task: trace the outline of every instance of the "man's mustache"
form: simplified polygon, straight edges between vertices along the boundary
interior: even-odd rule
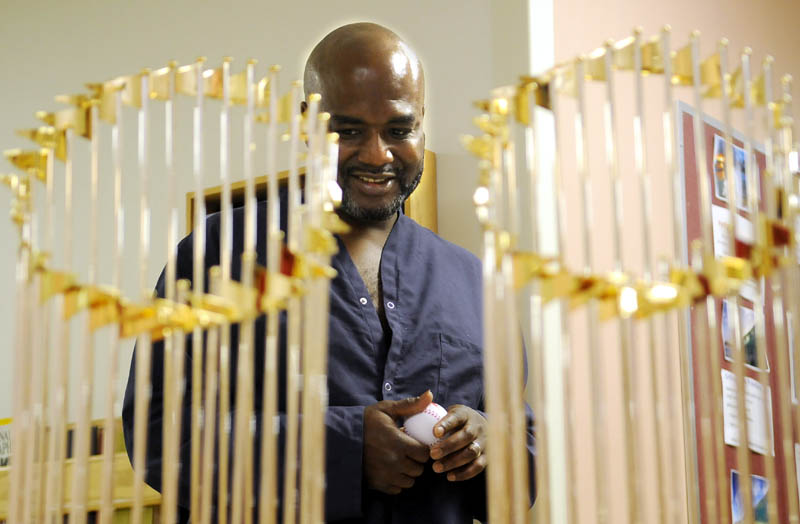
[[[396,175],[398,169],[390,164],[378,167],[363,165],[357,165],[347,166],[344,171],[346,175],[353,176],[357,173],[375,175]]]

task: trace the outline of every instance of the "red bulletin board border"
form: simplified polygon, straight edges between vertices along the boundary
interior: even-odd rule
[[[700,203],[694,136],[694,110],[689,106],[680,102],[677,109],[680,132],[678,139],[682,155],[686,221],[686,254],[692,241],[701,238]],[[776,394],[779,390],[775,373],[766,370],[772,394],[773,439],[775,451],[775,471],[777,479],[786,478],[785,460],[779,440],[783,426],[776,400]],[[713,205],[727,206],[727,202],[716,196],[713,184],[714,171],[713,167],[714,135],[724,137],[723,126],[704,115],[703,129],[706,151],[706,164]],[[768,286],[764,288],[764,314],[767,344],[766,351],[771,371],[781,364],[788,373],[789,363],[778,362],[775,347],[775,338],[772,308],[772,293]],[[714,465],[715,456],[707,457],[702,456],[700,417],[695,415],[695,437],[698,454],[697,474],[699,480],[700,500],[706,500],[706,483],[703,464]],[[778,481],[777,486],[768,486],[776,490],[778,505],[778,522],[788,522],[788,486]],[[723,368],[733,372],[732,363],[725,360],[721,328],[721,317],[722,301],[717,298],[715,302],[718,328],[716,335],[719,341],[718,346],[711,345],[712,350],[717,347],[722,348],[720,359]],[[700,396],[706,386],[699,381],[707,379],[698,372],[698,366],[693,365],[693,399],[696,406],[700,405]],[[765,476],[764,456],[749,450],[751,461],[751,474]],[[753,146],[759,173],[759,183],[763,194],[763,173],[767,164],[763,149]],[[728,477],[732,469],[737,469],[736,448],[725,444],[725,464]],[[701,332],[692,325],[693,315],[689,315],[690,351],[692,363],[699,360],[694,353],[695,339]],[[746,375],[758,381],[758,371],[747,367]],[[733,132],[733,144],[743,148],[742,140],[737,139],[738,133]],[[719,502],[730,507],[730,484],[726,490],[729,498]],[[712,427],[712,439],[723,441],[723,435],[717,435]],[[749,219],[749,214],[742,210],[736,210],[739,215]],[[743,304],[752,307],[750,301],[742,300]],[[707,516],[703,513],[701,522],[707,522]],[[797,443],[797,436],[793,434],[793,440]],[[743,486],[749,487],[749,483],[742,483]],[[716,499],[716,493],[710,499]],[[722,380],[718,375],[715,380]],[[722,406],[715,407],[721,410]]]

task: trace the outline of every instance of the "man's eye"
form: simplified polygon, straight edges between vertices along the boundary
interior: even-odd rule
[[[393,128],[391,131],[392,136],[396,138],[405,138],[411,134],[411,129],[405,128]]]
[[[337,128],[336,133],[338,133],[340,137],[347,138],[355,137],[359,134],[359,130],[351,128],[345,128],[343,129],[338,129]]]

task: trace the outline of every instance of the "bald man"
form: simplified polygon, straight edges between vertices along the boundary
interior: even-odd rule
[[[372,23],[345,25],[328,34],[311,52],[304,73],[305,92],[322,94],[322,110],[331,113],[331,129],[340,134],[338,181],[344,192],[340,215],[350,226],[350,232],[338,236],[339,252],[331,261],[339,276],[331,282],[329,330],[329,407],[326,417],[326,520],[330,522],[411,522],[468,523],[486,516],[485,474],[486,420],[483,414],[481,264],[472,254],[447,242],[402,214],[402,205],[421,180],[424,156],[424,73],[420,61],[408,45],[390,30]],[[154,347],[152,403],[149,432],[151,445],[147,481],[158,490],[160,486],[162,348]],[[399,429],[405,418],[423,410],[432,400],[448,408],[448,414],[434,428],[439,441],[430,448],[416,441]],[[206,268],[218,263],[219,216],[211,215],[207,222]],[[132,451],[134,368],[132,364],[123,412],[126,442]],[[189,506],[188,422],[183,423],[181,504]],[[191,278],[192,246],[191,235],[178,246],[178,278]],[[235,211],[233,276],[238,279],[243,241],[243,212]],[[262,377],[256,377],[257,432],[261,432]],[[232,328],[232,374],[236,368],[237,327]],[[256,322],[256,341],[264,341],[264,317]],[[281,375],[279,409],[285,411],[285,377]],[[264,344],[257,348],[255,369],[263,369]],[[529,424],[529,465],[533,468],[532,424]],[[258,263],[266,263],[265,245],[257,245]],[[282,455],[285,417],[281,415],[279,451]],[[257,224],[264,224],[265,204],[259,203]],[[285,340],[285,317],[281,317],[281,340]],[[285,352],[282,347],[280,369],[285,371]],[[163,273],[156,290],[163,295]],[[185,405],[184,421],[191,415]]]

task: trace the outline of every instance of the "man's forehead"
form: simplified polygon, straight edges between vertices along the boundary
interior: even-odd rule
[[[333,124],[375,125],[396,124],[412,125],[421,121],[423,114],[420,104],[410,100],[400,99],[386,99],[366,98],[355,96],[339,100],[328,99],[330,106],[323,103],[326,111],[330,112]]]
[[[335,90],[351,90],[361,87],[372,89],[379,89],[396,94],[400,93],[415,97],[420,96],[423,92],[423,81],[420,76],[419,65],[402,52],[395,52],[382,57],[372,57],[368,60],[340,59],[324,70],[320,77],[322,89],[328,91],[331,87]]]
[[[409,71],[410,67],[407,63],[405,72],[398,74],[391,63],[386,67],[376,67],[368,65],[340,68],[325,79],[320,85],[323,102],[329,112],[345,111],[363,112],[371,108],[385,112],[394,112],[415,113],[421,110],[424,103],[424,95],[419,80],[415,81]]]

